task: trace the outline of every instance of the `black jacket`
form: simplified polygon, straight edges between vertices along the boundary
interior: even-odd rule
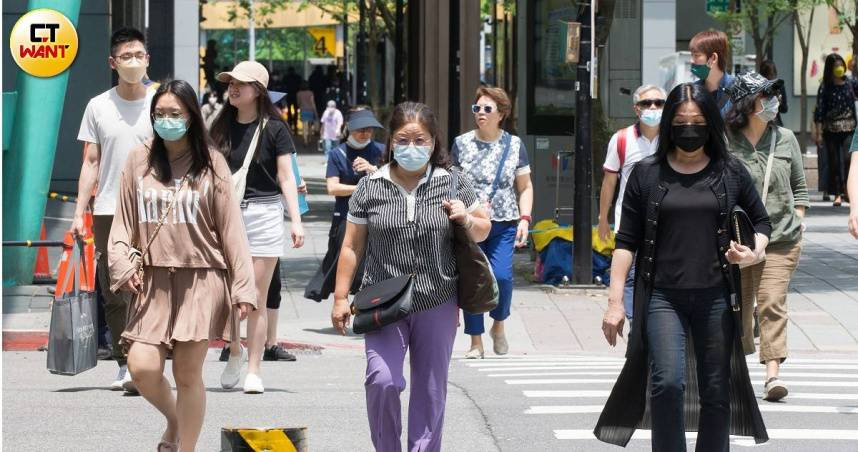
[[[645,330],[649,301],[652,293],[656,264],[656,239],[660,205],[669,188],[661,174],[662,163],[652,156],[638,163],[630,175],[624,196],[621,226],[616,238],[617,248],[626,249],[637,253],[634,295],[634,317],[626,355],[626,361],[593,433],[604,442],[625,446],[637,428],[649,425],[648,400],[648,353]],[[768,437],[757,404],[741,345],[741,286],[738,266],[730,265],[724,256],[730,241],[729,213],[735,205],[741,206],[748,214],[758,233],[770,235],[771,226],[767,213],[749,173],[739,161],[732,158],[726,162],[716,162],[717,167],[709,182],[720,207],[720,227],[711,233],[717,236],[721,267],[725,277],[725,290],[729,290],[734,313],[736,335],[732,348],[730,385],[731,435],[753,436],[758,443],[767,441]],[[700,408],[696,388],[695,360],[693,356],[693,348],[689,343],[686,376],[686,431],[696,431]],[[672,243],[668,246],[682,246]]]

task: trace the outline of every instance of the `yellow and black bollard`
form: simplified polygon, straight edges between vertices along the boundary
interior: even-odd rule
[[[296,428],[279,428],[265,429],[243,428],[222,428],[220,452],[305,452],[309,451],[305,426]]]

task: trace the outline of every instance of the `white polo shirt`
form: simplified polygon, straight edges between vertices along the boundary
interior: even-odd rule
[[[658,135],[651,141],[641,134],[639,126],[637,123],[618,131],[613,135],[608,145],[605,162],[602,170],[614,173],[620,173],[620,181],[619,192],[615,208],[614,231],[619,230],[625,188],[630,174],[635,164],[654,153],[658,145]]]

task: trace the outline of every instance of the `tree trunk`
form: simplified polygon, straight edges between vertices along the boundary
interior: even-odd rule
[[[377,112],[381,103],[379,97],[379,81],[378,77],[379,63],[378,47],[380,39],[377,22],[377,17],[378,13],[375,0],[370,3],[370,8],[368,13],[369,27],[369,34],[367,42],[367,53],[368,57],[367,70],[367,90],[369,93],[371,106],[373,111]]]

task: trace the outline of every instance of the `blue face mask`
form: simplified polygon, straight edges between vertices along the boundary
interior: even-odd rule
[[[648,126],[653,127],[659,126],[661,119],[662,113],[662,109],[646,109],[642,111],[640,118],[642,123]]]
[[[393,146],[394,158],[399,165],[404,169],[408,171],[418,171],[426,165],[430,158],[432,146],[417,146],[412,144],[406,145],[398,145],[396,144]]]
[[[154,123],[153,127],[155,131],[160,137],[166,141],[176,141],[182,138],[187,133],[187,122],[185,119],[171,118],[157,118]]]

